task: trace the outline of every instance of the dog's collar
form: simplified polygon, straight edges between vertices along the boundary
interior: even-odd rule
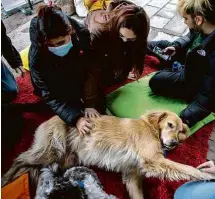
[[[163,155],[166,159],[168,151],[168,150],[163,149]]]
[[[76,182],[82,190],[83,189],[85,188],[85,187],[83,182],[78,180]]]

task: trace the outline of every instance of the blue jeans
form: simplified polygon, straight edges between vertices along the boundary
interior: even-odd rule
[[[186,183],[177,189],[174,196],[174,199],[215,199],[215,182],[206,182],[200,181],[198,182],[192,182]]]
[[[2,99],[2,103],[7,103],[13,100],[17,95],[18,91],[18,87],[16,81],[14,77],[11,73],[7,67],[3,62],[1,59],[1,89]]]

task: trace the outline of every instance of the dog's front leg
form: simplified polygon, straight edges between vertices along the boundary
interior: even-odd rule
[[[122,178],[123,176],[123,181],[126,185],[126,187],[129,193],[130,198],[133,199],[144,199],[142,185],[142,181],[141,177],[136,170],[135,172],[125,173],[123,173]]]
[[[194,167],[178,163],[170,160],[163,157],[158,157],[160,158],[149,160],[144,162],[143,168],[142,170],[146,177],[156,177],[162,179],[167,178],[165,179],[174,180],[206,180],[215,179],[215,176],[211,174],[205,173],[202,172],[195,168]]]

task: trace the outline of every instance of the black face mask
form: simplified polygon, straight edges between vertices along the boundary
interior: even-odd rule
[[[122,48],[126,50],[127,51],[131,51],[133,48],[135,44],[135,41],[129,41],[123,42],[125,41],[121,40]]]

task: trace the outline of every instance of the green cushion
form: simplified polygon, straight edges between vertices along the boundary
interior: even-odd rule
[[[144,77],[137,82],[137,81],[127,84],[124,86],[109,94],[106,99],[107,103],[107,109],[110,114],[120,117],[134,118],[138,118],[140,115],[144,114],[145,111],[150,110],[169,110],[174,112],[178,114],[187,106],[186,102],[182,101],[182,100],[165,97],[156,95],[152,93],[150,87],[149,89],[148,83],[150,79],[154,73]],[[215,114],[211,114],[203,120],[199,122],[191,128],[191,135],[206,124],[214,120],[215,120]]]

